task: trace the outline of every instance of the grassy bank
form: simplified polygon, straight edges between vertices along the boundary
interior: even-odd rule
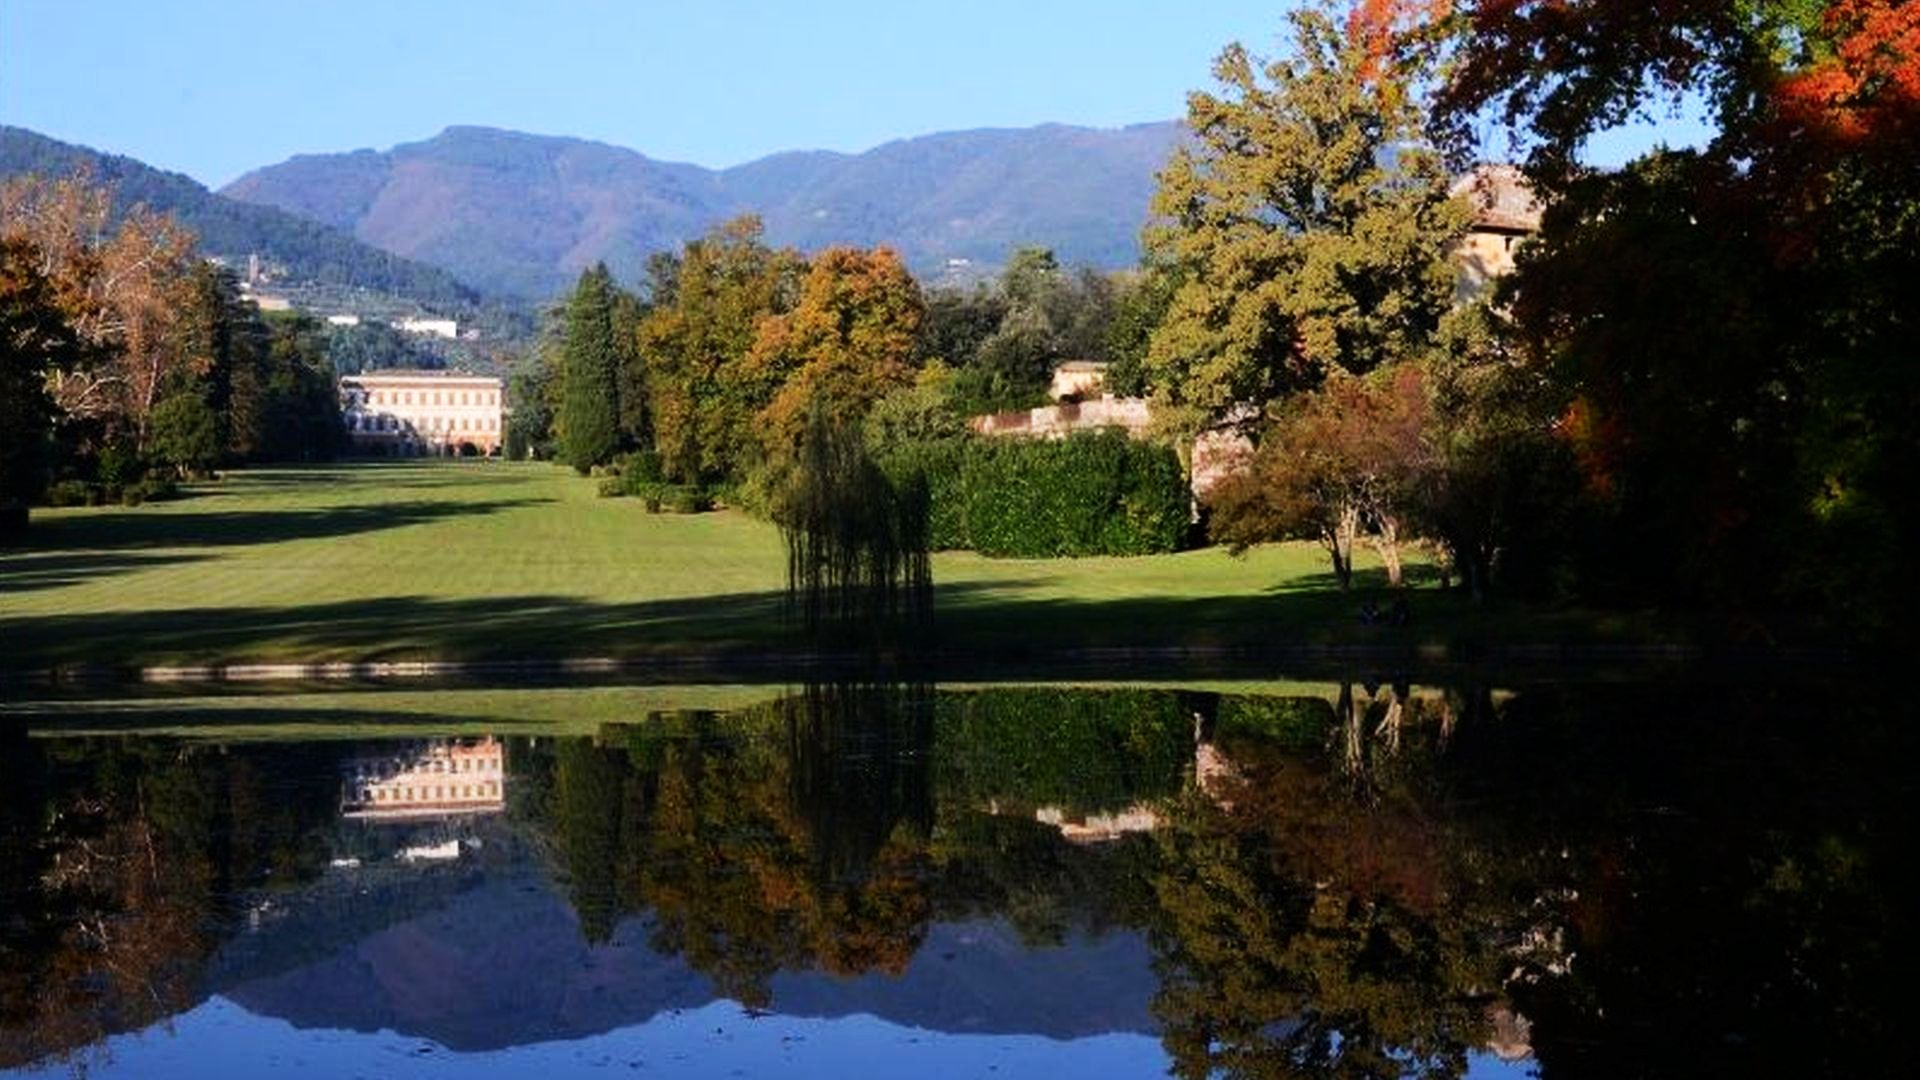
[[[142,664],[622,655],[733,645],[780,645],[784,554],[775,528],[739,513],[648,515],[637,501],[597,499],[594,482],[545,464],[449,461],[253,470],[192,488],[181,501],[136,507],[36,511],[27,547],[0,551],[0,667],[18,670],[65,663]],[[951,649],[985,652],[1109,645],[1384,643],[1523,631],[1539,641],[1639,633],[1630,623],[1478,610],[1429,586],[1415,590],[1410,628],[1361,626],[1358,597],[1337,591],[1316,546],[1290,543],[1262,548],[1239,560],[1218,549],[1142,558],[1012,561],[952,552],[935,559],[941,641]],[[1379,570],[1367,567],[1362,579],[1377,589]]]

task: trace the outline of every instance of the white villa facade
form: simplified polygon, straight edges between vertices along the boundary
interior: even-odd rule
[[[342,411],[353,452],[381,456],[439,456],[472,453],[492,455],[499,451],[505,426],[504,387],[500,378],[433,371],[377,371],[342,377],[340,384]]]

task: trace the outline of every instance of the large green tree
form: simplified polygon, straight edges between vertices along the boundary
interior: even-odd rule
[[[1194,142],[1178,151],[1162,174],[1146,239],[1152,258],[1178,275],[1178,284],[1146,356],[1147,376],[1156,398],[1196,426],[1235,408],[1317,385],[1332,372],[1359,374],[1423,353],[1453,298],[1454,275],[1447,249],[1466,226],[1465,207],[1449,197],[1444,163],[1425,135],[1420,65],[1384,58],[1359,35],[1349,34],[1325,7],[1292,14],[1293,44],[1288,54],[1263,63],[1236,43],[1223,50],[1213,70],[1225,93],[1194,92],[1187,105]]]
[[[760,452],[758,415],[772,397],[766,379],[745,362],[763,319],[792,309],[806,265],[795,252],[771,249],[762,242],[760,220],[747,216],[719,226],[686,246],[676,264],[660,264],[651,305],[638,326],[639,347],[644,357],[655,444],[668,477],[684,483],[739,478]],[[656,287],[664,279],[671,288]]]
[[[54,417],[53,403],[45,390],[50,372],[75,365],[80,355],[80,342],[58,307],[52,285],[39,270],[40,260],[36,247],[22,237],[0,238],[0,513],[36,500],[45,486],[46,455]],[[0,517],[0,532],[6,528],[6,520]]]
[[[566,335],[563,353],[564,391],[560,413],[562,457],[580,473],[610,460],[618,448],[620,434],[618,388],[622,351],[615,331],[616,286],[603,262],[584,271],[566,304]]]

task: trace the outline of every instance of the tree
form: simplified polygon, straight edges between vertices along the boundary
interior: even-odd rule
[[[1165,319],[1178,285],[1178,278],[1173,270],[1148,262],[1139,271],[1119,277],[1105,344],[1105,351],[1109,364],[1104,387],[1117,396],[1132,397],[1144,396],[1149,391],[1147,357],[1153,334]]]
[[[1454,275],[1447,249],[1466,226],[1465,206],[1448,196],[1448,179],[1439,155],[1425,136],[1419,96],[1425,74],[1417,62],[1384,63],[1362,36],[1344,34],[1324,8],[1294,12],[1292,55],[1262,64],[1236,43],[1222,52],[1213,69],[1227,94],[1192,93],[1187,108],[1195,143],[1176,152],[1160,179],[1146,240],[1150,256],[1179,276],[1164,321],[1152,336],[1145,364],[1156,397],[1198,426],[1235,408],[1315,386],[1336,372],[1357,375],[1422,354],[1453,297]]]
[[[615,290],[610,323],[618,355],[617,392],[620,441],[623,445],[651,450],[654,442],[648,371],[644,355],[638,347],[639,327],[647,308],[640,298],[623,290]],[[663,280],[667,265],[673,265],[669,255],[657,255],[649,260],[649,294],[657,296],[671,288],[670,280]]]
[[[795,252],[774,250],[762,243],[760,219],[749,216],[726,222],[686,245],[677,264],[654,280],[671,282],[671,288],[657,289],[637,330],[648,378],[654,441],[669,480],[690,483],[740,477],[761,452],[758,416],[772,398],[765,376],[746,361],[763,319],[789,310],[795,303],[805,264]]]
[[[1341,589],[1351,586],[1353,546],[1364,533],[1373,541],[1394,587],[1402,583],[1399,541],[1414,509],[1418,480],[1433,467],[1427,440],[1433,423],[1423,373],[1418,365],[1397,365],[1366,379],[1341,376],[1329,379],[1320,390],[1297,396],[1260,445],[1248,472],[1226,478],[1209,496],[1211,532],[1238,552],[1255,543],[1296,538],[1314,538],[1326,547]]]
[[[136,206],[113,220],[111,194],[84,175],[55,180],[32,176],[15,178],[0,187],[0,223],[6,235],[26,239],[40,253],[40,272],[52,284],[57,305],[88,349],[86,361],[70,370],[54,371],[51,393],[63,416],[126,429],[137,446],[144,448],[150,414],[177,369],[193,359],[179,350],[179,321],[190,306],[193,237],[169,218]]]
[[[252,449],[251,460],[306,461],[330,460],[337,454],[344,438],[344,424],[340,409],[337,378],[329,360],[324,327],[313,317],[300,313],[271,313],[263,320],[255,315],[249,333],[261,341],[253,350],[257,365],[255,377],[263,387],[264,434]]]
[[[1822,607],[1864,634],[1907,623],[1900,599],[1920,588],[1906,552],[1920,533],[1920,504],[1907,493],[1920,460],[1920,436],[1907,415],[1920,387],[1911,299],[1920,282],[1920,8],[1881,0],[1775,0],[1739,5],[1670,0],[1635,3],[1468,3],[1455,21],[1453,74],[1441,100],[1456,131],[1493,109],[1528,143],[1527,174],[1553,201],[1507,290],[1520,360],[1548,386],[1559,414],[1557,430],[1582,471],[1581,532],[1610,538],[1606,549],[1580,551],[1572,576],[1588,595],[1732,606],[1761,621],[1773,610]],[[1704,99],[1719,129],[1699,150],[1657,152],[1612,173],[1581,169],[1577,153],[1588,137],[1637,112],[1688,93]]]
[[[189,389],[169,395],[154,408],[151,424],[151,449],[155,458],[171,466],[182,476],[205,474],[218,461],[222,448],[218,413],[200,396]]]
[[[40,270],[41,255],[25,237],[0,237],[0,514],[10,507],[23,507],[39,497],[46,482],[46,453],[54,418],[53,403],[45,390],[53,372],[74,367],[80,359],[80,342],[57,306],[52,285]],[[0,519],[0,532],[8,523]]]
[[[914,345],[923,311],[919,289],[895,253],[885,247],[867,251],[831,247],[814,258],[792,311],[764,320],[742,368],[766,403],[759,417],[765,448],[777,461],[793,454],[816,411],[833,427],[855,430],[869,408],[887,393],[911,384]]]
[[[583,272],[566,305],[566,334],[563,358],[565,386],[560,418],[562,429],[561,449],[563,458],[583,476],[592,467],[609,461],[617,448],[619,436],[618,382],[621,363],[614,322],[615,287],[604,263],[598,263]]]
[[[971,361],[984,341],[994,333],[1007,311],[1007,301],[1000,291],[979,283],[970,291],[948,288],[933,288],[925,295],[925,311],[915,349],[915,363],[921,365],[938,361],[955,370]]]
[[[970,356],[960,358],[955,380],[955,394],[965,412],[984,413],[1026,408],[1045,403],[1054,368],[1063,360],[1105,360],[1117,289],[1107,276],[1086,268],[1073,273],[1062,268],[1050,249],[1032,247],[1015,250],[998,282],[1000,312],[989,333],[979,338]]]
[[[789,616],[814,643],[879,647],[896,644],[894,635],[904,631],[909,636],[923,631],[931,615],[932,583],[928,541],[928,508],[924,483],[912,479],[897,487],[869,455],[858,428],[835,419],[826,402],[815,402],[797,447],[789,479],[775,512],[787,550],[787,602]]]
[[[554,412],[551,404],[554,375],[553,365],[546,363],[542,350],[537,347],[509,375],[507,393],[510,406],[503,452],[508,459],[550,458],[553,454],[552,431]]]

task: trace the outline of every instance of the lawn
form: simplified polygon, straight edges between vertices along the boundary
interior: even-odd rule
[[[105,734],[161,735],[234,742],[474,735],[594,735],[608,725],[635,724],[659,714],[692,711],[733,713],[795,692],[786,685],[696,685],[519,687],[438,686],[431,689],[279,688],[248,694],[207,694],[204,687],[182,693],[135,696],[118,695],[0,703],[0,736],[11,730],[38,737],[69,737]],[[1042,684],[1059,690],[1165,689],[1262,696],[1319,697],[1332,704],[1341,689],[1334,683],[1193,681],[1176,683]],[[967,684],[942,684],[942,692],[963,692],[981,687]]]
[[[36,511],[27,547],[0,551],[0,668],[18,670],[75,662],[120,665],[288,660],[313,661],[634,655],[780,644],[784,554],[776,529],[744,514],[650,515],[633,499],[598,499],[593,481],[544,463],[445,461],[247,470],[190,489],[183,500],[137,507]],[[1270,545],[1238,560],[1217,549],[1154,557],[1024,561],[951,553],[936,557],[937,611],[943,647],[960,653],[999,654],[1089,646],[1404,641],[1501,630],[1514,616],[1469,610],[1455,597],[1424,587],[1414,595],[1414,628],[1359,626],[1359,599],[1333,589],[1323,555],[1311,544]],[[1528,626],[1547,635],[1608,633],[1587,620],[1562,625],[1534,620]]]

